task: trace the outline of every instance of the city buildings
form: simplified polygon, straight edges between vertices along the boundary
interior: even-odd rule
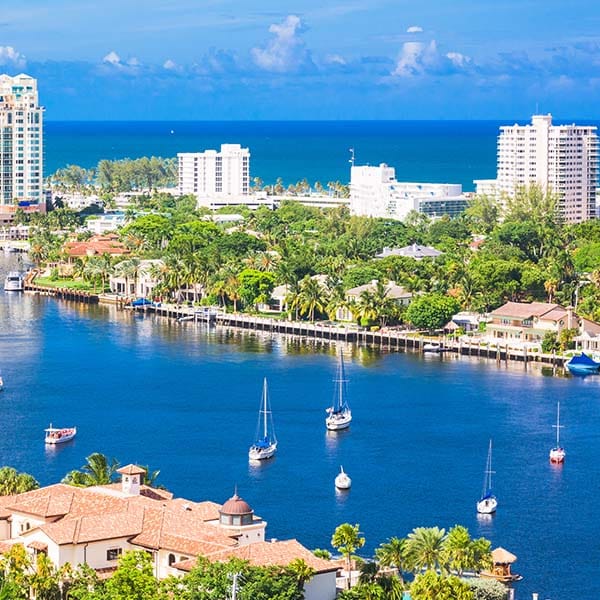
[[[249,173],[250,153],[248,148],[243,148],[238,144],[222,144],[219,152],[215,150],[208,150],[196,153],[178,153],[178,190],[180,194],[194,194],[198,199],[198,205],[210,207],[213,202],[218,198],[221,202],[232,203],[231,200],[242,199],[250,194],[250,179]]]
[[[476,182],[478,193],[495,193],[500,197],[513,197],[517,188],[537,184],[544,190],[557,193],[560,213],[566,222],[580,222],[595,217],[596,189],[598,182],[598,140],[595,126],[569,125],[552,125],[552,115],[533,115],[531,124],[506,126],[501,127],[497,147],[497,179]]]
[[[38,98],[37,81],[28,75],[22,74],[12,77],[2,74],[0,80],[0,214],[13,214],[18,205],[25,210],[45,210],[45,198],[42,193],[43,177],[43,107],[39,106]]]
[[[463,212],[467,205],[467,199],[462,192],[462,186],[458,184],[419,183],[409,182],[398,182],[395,177],[395,169],[383,163],[378,166],[352,166],[350,188],[350,210],[352,215],[403,220],[414,210],[430,217],[440,217],[444,215],[455,216]]]

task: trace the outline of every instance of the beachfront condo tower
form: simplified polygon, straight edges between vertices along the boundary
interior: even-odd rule
[[[588,220],[596,216],[596,188],[598,184],[598,140],[595,126],[570,124],[571,125],[552,125],[552,115],[533,115],[531,124],[504,126],[500,127],[497,149],[497,177],[495,185],[498,194],[513,195],[516,188],[537,183],[545,190],[554,192],[558,197],[560,213],[565,222],[574,223]],[[483,184],[489,185],[489,181]]]
[[[212,150],[196,153],[178,153],[178,190],[180,194],[192,194],[197,197],[199,206],[210,206],[213,199],[226,197],[237,198],[249,195],[250,189],[249,169],[250,153],[248,148],[243,148],[238,144],[222,144],[220,151]]]
[[[13,77],[2,74],[0,78],[0,163],[2,167],[0,179],[0,212],[10,213],[20,206],[30,210],[45,207],[43,199],[43,110],[38,101],[37,81],[24,73]]]

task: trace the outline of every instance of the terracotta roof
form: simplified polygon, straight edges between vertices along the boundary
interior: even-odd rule
[[[500,546],[492,551],[492,559],[494,563],[499,564],[509,564],[515,562],[518,558],[516,556]]]
[[[42,551],[46,551],[48,547],[47,544],[37,540],[35,540],[27,544],[27,547],[32,548],[36,550]]]
[[[129,253],[129,249],[118,240],[118,236],[112,235],[99,235],[91,237],[88,241],[68,241],[63,247],[64,252],[70,256],[79,256],[100,255],[106,253],[114,255],[120,255]]]
[[[591,337],[595,337],[600,335],[600,324],[585,318],[581,318],[581,325],[582,333],[584,333]]]
[[[563,312],[563,316],[566,316],[566,310],[558,304],[554,304],[537,302],[528,303],[512,302],[507,302],[502,306],[491,312],[491,315],[498,316],[504,316],[524,319],[533,317],[546,318],[546,313],[552,313],[551,318],[555,320],[558,314],[557,309]]]
[[[231,515],[247,515],[253,513],[253,511],[249,504],[240,497],[236,494],[224,503],[220,511],[222,514]]]
[[[10,551],[13,545],[7,541],[0,541],[0,554],[2,554],[6,553]]]
[[[300,544],[296,539],[271,542],[262,541],[231,549],[205,555],[211,562],[225,562],[232,558],[236,558],[247,561],[254,566],[269,566],[273,565],[286,566],[296,559],[302,559],[318,573],[337,571],[340,565],[334,561],[329,561],[317,557],[309,550]],[[190,571],[197,563],[196,558],[174,563],[173,567],[183,571]]]
[[[146,475],[146,469],[133,464],[129,464],[117,470],[117,473],[124,475],[132,475],[141,474]]]

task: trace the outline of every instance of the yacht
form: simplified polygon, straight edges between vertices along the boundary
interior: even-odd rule
[[[53,445],[67,442],[73,439],[76,435],[77,431],[76,427],[68,428],[54,428],[51,423],[50,426],[45,429],[45,443]]]
[[[24,275],[17,271],[11,271],[6,275],[4,282],[4,291],[23,291],[24,287]]]

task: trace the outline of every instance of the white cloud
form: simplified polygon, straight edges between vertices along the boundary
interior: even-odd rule
[[[269,28],[269,32],[275,35],[264,48],[252,48],[251,53],[255,64],[260,68],[267,71],[281,72],[296,71],[303,67],[312,66],[312,60],[303,40],[298,36],[304,29],[301,19],[295,15],[288,15],[281,24],[272,24]]]
[[[449,52],[445,54],[440,53],[435,40],[431,40],[430,43],[410,41],[403,44],[392,75],[407,78],[427,74],[445,75],[464,71],[473,66],[471,58],[458,52]]]
[[[449,52],[445,55],[451,62],[455,66],[459,68],[465,68],[471,61],[470,57],[457,52]]]
[[[340,55],[338,54],[330,54],[325,57],[324,61],[326,64],[335,65],[346,65],[347,63],[346,59]]]
[[[26,57],[16,50],[11,46],[0,46],[0,65],[11,65],[18,68],[24,68],[26,65]]]
[[[121,64],[121,60],[120,56],[114,51],[112,51],[103,57],[102,62],[114,65],[118,65]]]
[[[163,68],[167,70],[177,71],[179,68],[177,64],[173,60],[169,59],[167,59],[163,64]]]
[[[408,27],[406,31],[408,33],[421,33],[423,32],[423,28],[419,26],[414,25],[409,27]]]

